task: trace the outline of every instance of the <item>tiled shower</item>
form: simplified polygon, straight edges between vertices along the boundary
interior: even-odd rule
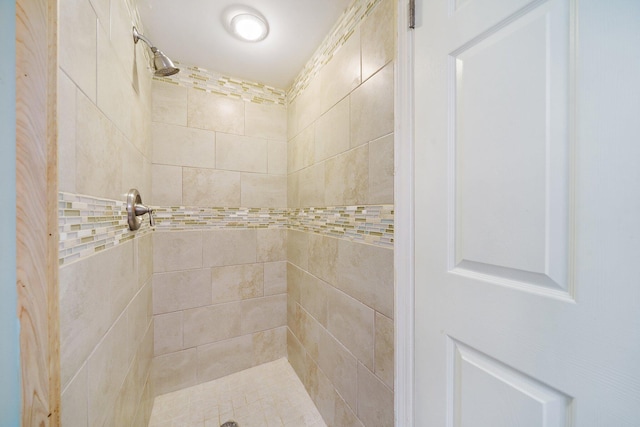
[[[131,26],[142,28],[134,0],[73,0],[60,3],[59,144],[60,279],[62,414],[64,426],[147,426],[154,398],[236,374],[253,367],[287,360],[328,426],[393,426],[394,349],[393,196],[395,2],[391,0],[355,0],[289,88],[277,89],[184,64],[176,76],[152,79],[144,46],[132,44]],[[156,208],[156,225],[132,232],[127,229],[124,194],[131,188],[139,189],[144,202]]]

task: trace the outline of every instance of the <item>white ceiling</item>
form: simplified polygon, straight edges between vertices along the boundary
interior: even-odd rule
[[[265,84],[286,90],[352,0],[190,0],[178,2],[174,0],[138,0],[138,6],[147,37],[170,58],[181,63],[200,67],[234,77]],[[266,39],[257,43],[242,42],[228,33],[223,22],[223,12],[236,5],[244,5],[257,10],[268,20],[270,31]]]

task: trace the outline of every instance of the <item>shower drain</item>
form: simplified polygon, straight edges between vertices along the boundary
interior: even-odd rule
[[[228,421],[226,422],[219,427],[239,427],[238,423],[234,421]]]

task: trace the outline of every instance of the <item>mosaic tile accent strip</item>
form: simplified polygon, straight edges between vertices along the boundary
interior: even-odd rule
[[[292,102],[309,84],[314,77],[318,74],[322,67],[328,63],[339,49],[343,46],[353,33],[363,19],[367,17],[375,7],[382,0],[354,0],[351,5],[347,8],[332,29],[325,38],[301,71],[295,79],[292,85],[287,91],[287,101]]]
[[[211,93],[260,104],[273,104],[286,105],[286,91],[259,83],[241,80],[226,76],[195,66],[190,66],[174,61],[174,64],[182,70],[175,75],[163,77],[153,76],[154,80],[156,80],[178,85],[202,90]]]
[[[310,82],[348,40],[362,20],[367,17],[381,0],[354,0],[350,6],[346,9],[331,30],[295,79],[291,87],[287,90],[280,89],[259,83],[234,78],[196,66],[173,62],[182,71],[176,75],[161,77],[155,75],[152,79],[168,83],[202,90],[211,93],[261,104],[272,104],[285,105],[293,100],[308,86]]]
[[[193,207],[162,207],[155,210],[156,229],[160,231],[175,230],[219,228],[284,228],[288,225],[287,208],[245,208]]]
[[[140,229],[134,232],[127,228],[126,202],[60,192],[58,201],[59,243],[59,265],[65,265],[154,231],[174,231],[204,229],[282,228],[317,233],[364,243],[393,248],[394,236],[394,205],[358,206],[346,206],[319,208],[315,207],[291,209],[283,208],[161,207],[155,209],[156,226],[151,228],[146,217]]]
[[[127,223],[126,202],[60,192],[58,199],[59,247],[59,265],[67,264],[146,234],[152,231],[147,220],[143,222],[141,228],[134,232],[130,231]]]
[[[387,247],[393,247],[394,237],[394,210],[393,205],[381,205],[377,206],[350,206],[319,208],[289,209],[289,229],[311,232]]]

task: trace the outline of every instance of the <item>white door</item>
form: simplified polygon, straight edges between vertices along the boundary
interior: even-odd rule
[[[418,0],[418,22],[415,35],[415,427],[463,426],[468,427],[640,426],[640,0]]]

